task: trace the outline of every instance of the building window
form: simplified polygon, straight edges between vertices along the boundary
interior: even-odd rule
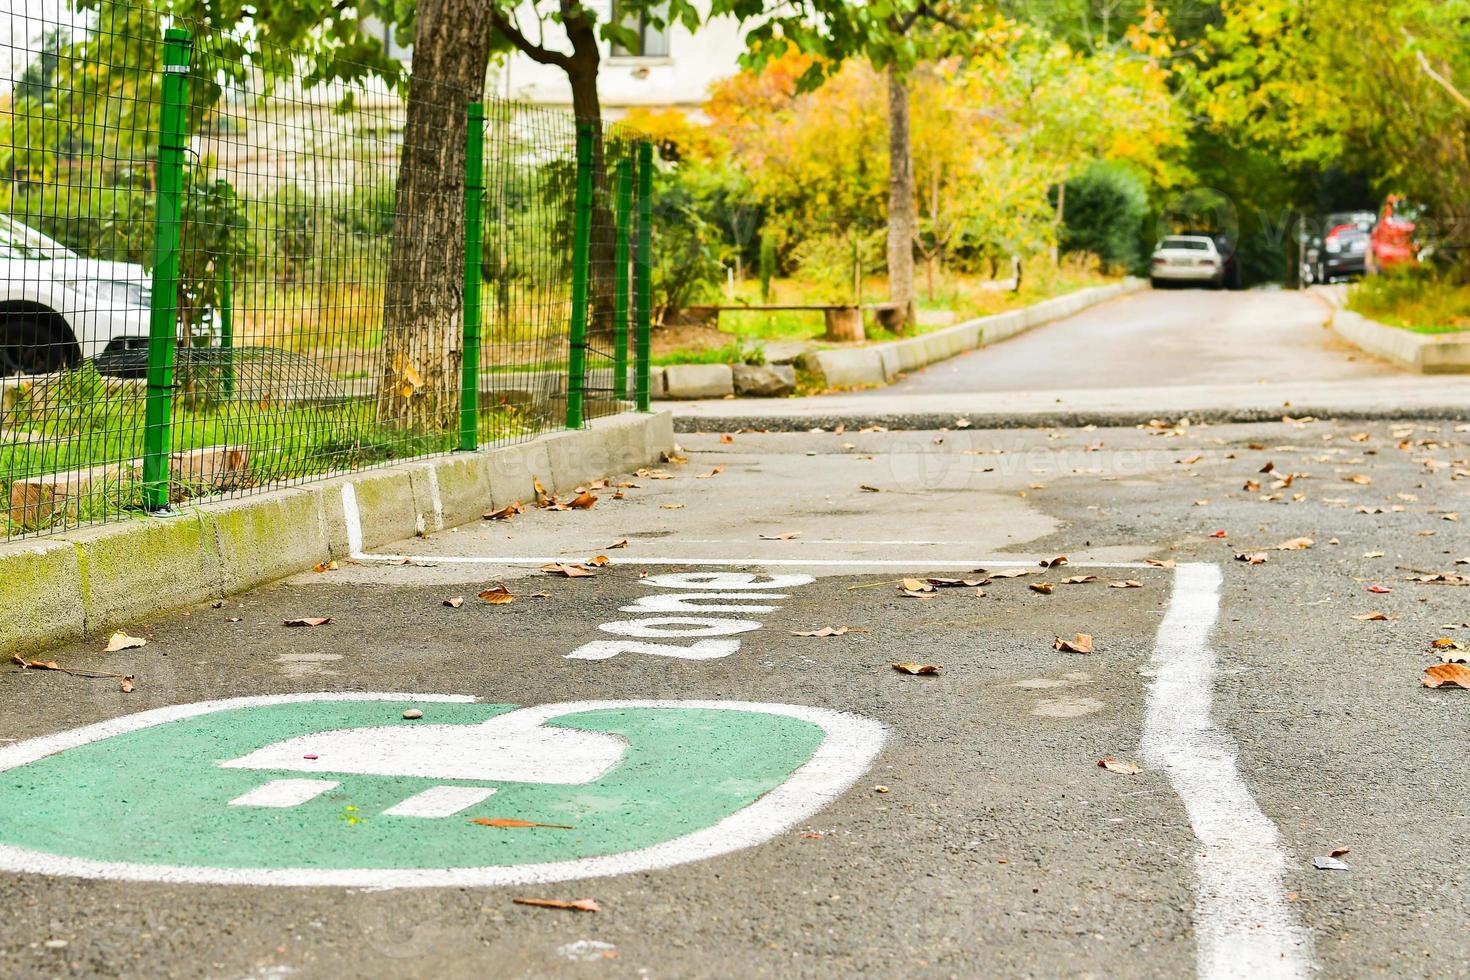
[[[670,53],[668,26],[656,26],[654,19],[666,22],[668,15],[668,3],[656,3],[647,8],[632,10],[620,10],[625,4],[612,0],[612,19],[632,31],[635,36],[635,45],[631,47],[616,42],[612,43],[612,56],[618,57],[667,58]]]

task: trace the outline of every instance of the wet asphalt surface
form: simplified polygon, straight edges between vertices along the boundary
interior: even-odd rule
[[[316,691],[452,693],[524,705],[587,699],[734,699],[836,708],[882,722],[890,736],[874,766],[833,802],[762,845],[661,870],[541,885],[402,890],[153,884],[0,873],[0,972],[7,976],[333,977],[340,976],[1190,976],[1196,972],[1194,836],[1178,796],[1160,772],[1120,775],[1097,768],[1098,758],[1138,759],[1155,634],[1170,595],[1172,569],[1086,567],[1149,558],[1223,566],[1213,718],[1235,743],[1241,776],[1281,838],[1289,906],[1312,937],[1309,961],[1326,976],[1450,976],[1470,972],[1465,889],[1470,691],[1423,689],[1419,681],[1440,636],[1470,644],[1468,589],[1410,581],[1413,575],[1466,572],[1470,548],[1457,513],[1470,520],[1470,434],[1461,422],[1336,424],[1318,421],[1157,428],[681,436],[686,456],[587,511],[531,510],[510,522],[486,522],[388,548],[415,563],[356,562],[131,626],[147,647],[105,655],[98,640],[45,652],[65,667],[136,675],[131,695],[109,682],[19,669],[0,675],[0,745],[148,708],[219,697]],[[640,576],[710,568],[651,563],[658,558],[738,561],[718,570],[812,574],[729,657],[702,662],[629,654],[598,662],[565,658],[649,589]],[[901,595],[899,579],[1064,555],[1070,565],[918,599]],[[569,580],[521,566],[435,561],[442,556],[591,558],[612,558],[593,578]],[[516,906],[513,897],[594,898],[603,910],[590,914]],[[1091,655],[1056,652],[1052,639],[1094,634]],[[1317,871],[1311,859],[1346,846],[1349,871]],[[901,676],[891,661],[942,664],[937,677]],[[475,592],[503,582],[517,600],[489,606]],[[284,628],[296,616],[332,616],[317,629]],[[842,637],[792,637],[826,625],[853,628]],[[1298,536],[1314,540],[1305,550],[1269,550]],[[1237,562],[1234,553],[1259,550],[1265,564]],[[1064,586],[1063,577],[1091,573],[1100,581]],[[800,569],[765,562],[825,562]]]

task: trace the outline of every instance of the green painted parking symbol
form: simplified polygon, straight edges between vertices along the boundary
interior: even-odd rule
[[[569,703],[520,708],[455,696],[357,693],[266,696],[197,703],[153,710],[0,749],[0,870],[118,879],[218,883],[386,887],[457,886],[542,882],[654,869],[753,846],[801,822],[848,788],[871,764],[883,742],[883,728],[871,720],[819,708],[726,701],[618,701]],[[505,828],[474,822],[499,819],[556,826]],[[404,711],[417,708],[424,717],[405,720]]]

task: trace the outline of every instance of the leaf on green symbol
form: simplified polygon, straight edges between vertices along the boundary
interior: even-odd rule
[[[574,826],[548,823],[543,823],[506,818],[475,818],[468,821],[472,824],[503,829],[516,828],[541,828],[571,830],[576,828]]]

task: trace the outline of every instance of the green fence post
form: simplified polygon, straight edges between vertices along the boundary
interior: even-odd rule
[[[480,301],[482,238],[482,206],[484,191],[483,159],[484,141],[484,104],[470,103],[467,112],[465,207],[465,238],[463,304],[463,338],[459,449],[465,452],[478,449],[479,370],[481,330],[481,308]]]
[[[143,476],[143,504],[150,511],[166,510],[170,501],[169,489],[178,267],[180,234],[180,203],[185,145],[185,118],[187,113],[190,34],[175,27],[165,32],[160,123],[157,159],[157,184],[145,416]]]
[[[221,333],[220,343],[223,354],[222,374],[223,388],[226,398],[233,398],[236,386],[236,370],[233,357],[234,347],[233,318],[233,279],[230,253],[226,251],[217,255],[215,260],[218,278],[218,293]]]
[[[650,412],[651,336],[651,238],[652,216],[652,142],[640,140],[638,147],[638,215],[634,264],[636,340],[636,403],[638,411]]]
[[[579,123],[577,127],[576,146],[577,176],[575,207],[568,388],[567,399],[566,428],[579,430],[584,424],[584,398],[586,387],[587,324],[590,239],[593,184],[593,130],[589,124]]]
[[[617,193],[615,213],[614,310],[614,398],[619,401],[627,400],[629,301],[630,224],[633,184],[633,161],[628,157],[619,160],[617,167]]]

